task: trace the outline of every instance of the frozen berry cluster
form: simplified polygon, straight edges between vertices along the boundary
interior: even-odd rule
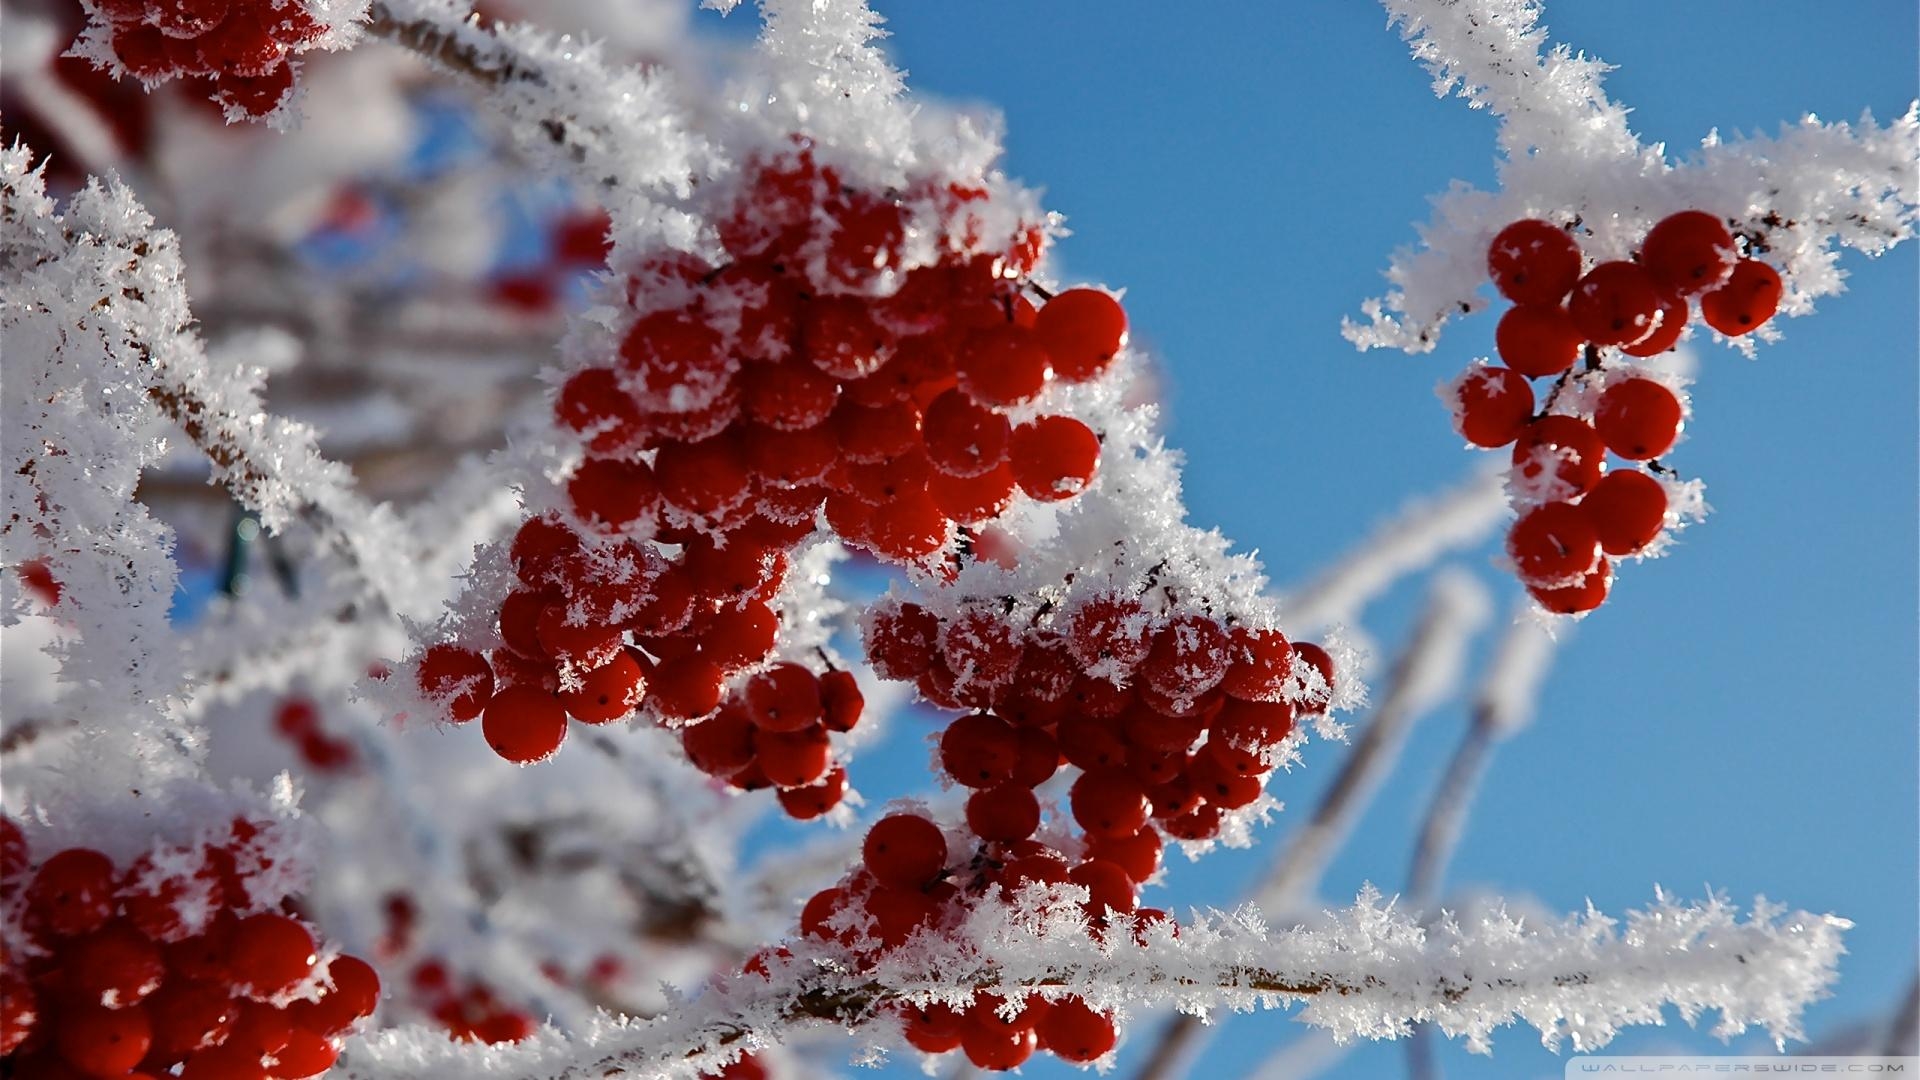
[[[869,659],[882,677],[913,681],[934,704],[970,710],[952,721],[939,739],[939,766],[951,781],[971,790],[962,824],[947,830],[918,812],[893,813],[874,824],[864,839],[861,863],[837,884],[811,897],[801,915],[801,933],[846,945],[855,963],[871,962],[921,933],[939,934],[958,926],[970,906],[986,898],[1009,899],[1029,884],[1085,888],[1084,910],[1094,933],[1105,933],[1117,919],[1133,933],[1168,916],[1139,904],[1141,890],[1159,871],[1165,837],[1198,842],[1219,834],[1222,813],[1254,804],[1289,740],[1297,714],[1321,713],[1332,699],[1332,659],[1317,645],[1291,643],[1278,631],[1249,629],[1194,610],[1152,611],[1138,596],[1096,595],[1025,626],[1009,620],[1002,605],[969,605],[947,620],[916,604],[889,600],[870,613],[865,630]],[[929,1054],[959,1049],[979,1068],[1015,1069],[1038,1049],[1080,1064],[1102,1058],[1116,1042],[1113,1020],[1074,998],[1010,1004],[985,994],[964,1011],[940,1006],[901,1009],[907,1040]],[[1044,809],[1036,790],[1064,767],[1077,768],[1062,819],[1043,827]]]
[[[517,1042],[531,1035],[538,1025],[531,1013],[500,999],[488,985],[479,981],[457,982],[445,965],[435,959],[418,964],[412,972],[410,982],[417,998],[433,1019],[458,1041],[494,1044]]]
[[[484,649],[438,644],[418,658],[417,684],[455,723],[480,718],[488,743],[508,761],[536,762],[557,751],[572,719],[603,724],[638,712],[683,731],[690,758],[740,788],[777,787],[789,812],[812,817],[838,803],[845,781],[829,760],[827,735],[856,723],[861,700],[850,675],[789,662],[767,667],[781,624],[773,604],[795,548],[823,521],[842,542],[940,576],[970,557],[973,532],[1023,498],[1051,503],[1074,498],[1094,482],[1101,440],[1084,422],[1040,409],[1048,383],[1094,380],[1125,345],[1125,313],[1109,294],[1085,288],[1050,296],[1023,282],[1041,255],[1045,231],[995,207],[987,188],[931,181],[878,193],[849,185],[803,143],[751,172],[717,230],[728,260],[716,266],[684,254],[654,257],[627,274],[633,319],[608,345],[604,363],[575,370],[557,392],[555,419],[582,442],[583,457],[560,482],[564,504],[525,523],[509,547],[515,582],[498,606],[497,642]]]
[[[326,955],[309,926],[288,910],[284,876],[274,867],[272,824],[238,819],[217,843],[158,847],[123,867],[93,848],[68,848],[35,862],[19,827],[0,818],[0,901],[5,904],[4,957],[0,957],[0,1071],[17,1076],[179,1076],[184,1080],[323,1076],[334,1063],[342,1036],[375,1011],[381,986],[374,968],[352,955]]]
[[[314,16],[303,0],[85,0],[93,20],[90,35],[105,42],[118,71],[150,85],[180,77],[204,84],[208,97],[229,111],[260,119],[276,111],[291,94],[296,80],[291,57],[316,45],[332,29]]]
[[[1649,230],[1634,258],[1587,265],[1571,231],[1534,218],[1502,228],[1489,247],[1488,268],[1496,288],[1514,304],[1497,324],[1496,348],[1504,365],[1474,365],[1444,389],[1460,435],[1482,448],[1512,447],[1511,494],[1520,513],[1508,536],[1507,551],[1522,582],[1543,609],[1564,615],[1587,612],[1603,604],[1612,585],[1613,559],[1645,553],[1668,526],[1671,506],[1658,459],[1676,443],[1689,408],[1685,393],[1673,380],[1635,362],[1673,349],[1696,309],[1701,322],[1729,338],[1753,332],[1773,317],[1782,295],[1782,280],[1768,264],[1740,254],[1733,235],[1721,219],[1692,209],[1668,216]],[[1607,453],[1645,468],[1606,470]],[[1529,380],[1554,378],[1541,405]]]

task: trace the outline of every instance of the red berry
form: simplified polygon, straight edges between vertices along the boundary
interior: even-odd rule
[[[1651,357],[1667,351],[1674,347],[1684,333],[1689,315],[1686,300],[1678,295],[1663,293],[1660,297],[1660,310],[1657,324],[1644,338],[1622,347],[1622,351],[1627,355],[1635,357]]]
[[[1071,765],[1086,770],[1120,766],[1128,760],[1128,745],[1121,728],[1109,720],[1102,720],[1088,715],[1071,712],[1059,721],[1056,734],[1060,753]]]
[[[244,9],[232,13],[197,41],[199,55],[207,65],[223,76],[234,75],[246,78],[258,78],[284,66],[285,46],[274,38],[254,12]]]
[[[143,1000],[160,986],[167,972],[159,948],[133,926],[125,921],[116,921],[71,943],[60,955],[66,970],[66,989],[80,999],[110,1008],[121,1008]]]
[[[927,493],[942,514],[962,525],[978,525],[999,517],[1011,503],[1016,486],[1015,472],[1007,463],[1002,464],[978,476],[963,478],[936,471],[927,480]]]
[[[1487,449],[1511,444],[1531,419],[1535,403],[1532,388],[1522,374],[1504,367],[1477,365],[1468,369],[1450,388],[1447,399],[1454,405],[1455,428],[1470,443]]]
[[[820,676],[819,683],[823,714],[822,721],[829,731],[848,732],[856,727],[864,709],[864,696],[860,689],[856,678],[850,671],[835,669]]]
[[[30,862],[29,847],[24,835],[17,824],[9,818],[0,815],[0,895],[9,894],[25,880],[25,874]]]
[[[1604,602],[1608,594],[1612,577],[1610,562],[1602,556],[1597,566],[1573,583],[1555,588],[1547,588],[1537,585],[1528,585],[1528,591],[1545,610],[1558,614],[1573,615],[1596,609]]]
[[[865,910],[876,922],[869,932],[885,948],[894,948],[906,942],[916,931],[932,923],[938,911],[930,897],[918,889],[895,887],[883,884],[872,889],[865,899]]]
[[[1518,519],[1508,536],[1507,548],[1523,581],[1532,584],[1554,587],[1579,579],[1593,568],[1600,556],[1599,540],[1593,525],[1582,508],[1564,502],[1551,502],[1532,509]]]
[[[485,658],[474,651],[447,644],[439,644],[430,647],[422,656],[417,667],[418,683],[422,693],[428,698],[442,703],[450,720],[455,723],[465,723],[478,717],[493,693],[493,673]]]
[[[171,1059],[183,1058],[195,1051],[221,1043],[228,1037],[238,1012],[238,1003],[230,998],[227,985],[186,979],[177,972],[143,1004],[152,1026],[152,1049],[156,1056]]]
[[[559,700],[571,716],[585,723],[598,724],[610,722],[628,716],[640,703],[645,693],[647,682],[640,664],[626,651],[616,652],[611,660],[581,677],[579,689],[562,691]]]
[[[1009,324],[1002,325],[975,332],[964,341],[956,356],[956,373],[960,390],[983,406],[1016,406],[1035,397],[1045,384],[1049,361],[1048,353],[1030,332]]]
[[[840,937],[845,940],[844,935],[829,928],[829,924],[846,908],[849,898],[844,890],[836,887],[823,890],[813,895],[804,905],[799,922],[803,935],[824,938]]]
[[[1639,341],[1655,330],[1662,304],[1661,292],[1649,273],[1638,264],[1624,261],[1601,263],[1586,274],[1575,288],[1568,310],[1574,327],[1586,340],[1598,345],[1627,345]]]
[[[702,771],[715,776],[731,775],[748,765],[754,757],[755,729],[745,710],[734,704],[730,704],[713,715],[683,729],[681,735],[683,748],[691,762]]]
[[[510,558],[519,579],[529,585],[559,584],[564,578],[570,565],[581,556],[582,544],[579,536],[566,526],[550,518],[532,518],[522,525],[510,546]]]
[[[560,699],[553,694],[535,686],[517,685],[508,687],[494,696],[485,709],[482,722],[483,734],[489,746],[502,758],[520,764],[542,762],[557,752],[567,733],[567,713]]]
[[[1332,659],[1325,649],[1314,643],[1295,643],[1295,656],[1300,665],[1296,665],[1296,671],[1302,676],[1303,694],[1294,701],[1299,712],[1310,715],[1322,712],[1330,705],[1336,685],[1336,673]]]
[[[870,829],[863,843],[863,856],[867,869],[882,883],[901,888],[917,889],[933,881],[946,866],[948,851],[945,836],[939,828],[926,818],[911,814],[894,814],[883,818]]]
[[[1516,442],[1512,457],[1515,475],[1524,494],[1531,499],[1546,500],[1573,498],[1590,489],[1600,478],[1604,461],[1605,447],[1598,433],[1584,421],[1571,416],[1549,415],[1531,423]]]
[[[314,1032],[296,1028],[292,1031],[286,1045],[274,1054],[275,1064],[270,1067],[268,1075],[276,1080],[292,1080],[319,1075],[329,1069],[338,1057],[339,1048],[327,1038]]]
[[[766,731],[793,732],[812,726],[821,719],[822,711],[819,682],[812,672],[800,665],[788,662],[777,664],[751,678],[744,689],[748,714],[759,728]]]
[[[1177,616],[1163,625],[1154,638],[1148,655],[1138,670],[1149,686],[1170,698],[1191,700],[1212,689],[1224,679],[1230,663],[1231,653],[1228,633],[1210,616],[1189,613]]]
[[[830,766],[830,741],[825,729],[817,724],[797,731],[785,732],[761,731],[756,738],[756,759],[767,779],[778,788],[798,788],[813,784],[825,777]]]
[[[1735,337],[1751,332],[1771,319],[1777,310],[1783,291],[1783,283],[1778,272],[1766,264],[1752,259],[1744,259],[1736,264],[1730,277],[1723,286],[1703,295],[1700,300],[1701,317],[1715,330],[1726,336]]]
[[[1007,459],[1011,428],[1005,415],[975,403],[960,390],[945,391],[928,404],[923,415],[922,435],[928,457],[935,468],[952,476],[973,477],[990,471]]]
[[[189,1058],[181,1074],[181,1080],[268,1080],[268,1070],[259,1057],[239,1047],[223,1044],[197,1052]]]
[[[1284,741],[1291,732],[1294,718],[1294,705],[1288,701],[1260,702],[1229,699],[1214,719],[1210,729],[1223,744],[1254,753],[1264,759],[1267,753]]]
[[[1244,774],[1242,765],[1233,760],[1238,753],[1220,743],[1209,742],[1193,755],[1188,764],[1188,776],[1194,788],[1209,804],[1222,810],[1231,810],[1250,804],[1260,796],[1263,780],[1257,776]]]
[[[940,741],[941,766],[958,783],[975,789],[996,787],[1010,780],[1018,759],[1018,741],[1013,728],[1000,718],[989,713],[974,713],[955,720],[948,726]]]
[[[1581,255],[1576,241],[1567,231],[1548,222],[1536,219],[1525,219],[1508,225],[1497,234],[1489,247],[1488,270],[1497,289],[1509,299],[1522,304],[1556,304],[1573,288],[1580,275]]]
[[[965,1025],[963,1015],[945,1004],[936,1003],[922,1007],[902,1004],[899,1008],[903,1020],[906,1040],[917,1049],[930,1054],[946,1053],[960,1046]]]
[[[649,700],[662,717],[671,721],[686,721],[709,715],[719,705],[725,675],[721,668],[711,660],[700,656],[690,656],[662,662],[656,669],[649,684]]]
[[[1136,832],[1148,821],[1149,803],[1142,785],[1125,771],[1113,767],[1084,773],[1072,786],[1070,799],[1074,819],[1092,836],[1125,836]]]
[[[1018,631],[987,606],[983,604],[970,607],[941,628],[939,645],[947,666],[955,678],[955,686],[962,692],[990,692],[1008,686],[1017,674],[1022,654],[1022,646]]]
[[[1053,370],[1060,379],[1070,382],[1086,382],[1103,373],[1126,342],[1127,319],[1123,308],[1115,298],[1098,290],[1081,288],[1068,290],[1056,295],[1039,310],[1034,323],[1034,335],[1050,357]]]
[[[1024,728],[1016,730],[1017,755],[1014,770],[1009,782],[1031,789],[1043,783],[1057,772],[1061,758],[1056,741],[1043,730]]]
[[[1147,656],[1150,650],[1149,630],[1152,620],[1136,600],[1115,593],[1088,599],[1077,606],[1071,614],[1067,637],[1069,649],[1092,676],[1117,681],[1129,675]]]
[[[1584,337],[1565,308],[1557,304],[1545,305],[1517,305],[1505,313],[1496,327],[1496,349],[1511,370],[1528,377],[1556,375],[1569,369],[1579,357]]]
[[[1622,470],[1608,473],[1580,503],[1595,530],[1603,551],[1616,556],[1633,554],[1643,549],[1655,539],[1664,527],[1668,501],[1664,487],[1653,477],[1635,470]]]
[[[727,354],[720,334],[695,314],[683,311],[659,311],[640,317],[629,330],[620,347],[621,364],[634,376],[634,386],[643,407],[660,411],[691,412],[711,404],[723,391],[736,362]]]
[[[1143,884],[1159,870],[1163,843],[1158,832],[1149,824],[1129,836],[1105,836],[1088,838],[1088,858],[1110,862],[1122,869],[1134,884]]]
[[[59,852],[44,862],[27,889],[25,899],[30,915],[51,934],[64,937],[81,935],[99,929],[112,917],[114,903],[114,865],[109,857],[93,849],[73,848]]]
[[[1066,416],[1045,416],[1021,425],[1012,432],[1009,455],[1014,477],[1023,491],[1031,497],[1043,501],[1055,501],[1070,498],[1085,490],[1091,483],[1097,469],[1100,447],[1099,437],[1081,421]]]
[[[912,562],[926,558],[940,549],[946,542],[950,523],[932,497],[925,490],[902,493],[877,506],[868,522],[867,541],[877,553],[895,562]]]
[[[750,494],[751,476],[745,459],[734,440],[722,436],[695,443],[670,442],[660,448],[654,464],[654,472],[661,493],[669,504],[695,516],[712,518],[740,506]]]
[[[1230,665],[1221,685],[1226,694],[1235,699],[1266,702],[1283,700],[1291,676],[1293,663],[1293,648],[1283,633],[1277,629],[1259,630],[1237,627],[1230,633]]]
[[[1611,452],[1629,460],[1648,460],[1666,453],[1676,440],[1683,424],[1683,408],[1677,396],[1665,386],[1650,379],[1630,378],[1615,383],[1604,390],[1595,413],[1594,427]]]
[[[970,1024],[962,1032],[961,1046],[969,1062],[980,1069],[991,1071],[1009,1071],[1017,1068],[1029,1059],[1037,1046],[1037,1037],[1032,1029],[985,1030]]]
[[[636,522],[650,519],[658,512],[660,493],[651,468],[645,462],[624,459],[590,458],[581,464],[567,484],[569,502],[577,518],[605,532],[617,532]]]
[[[55,1042],[65,1060],[84,1072],[101,1076],[123,1075],[129,1072],[145,1057],[151,1044],[152,1032],[148,1016],[140,1006],[112,1009],[95,1004],[76,1004],[61,1011],[55,1020]]]
[[[1162,824],[1169,836],[1185,841],[1194,842],[1209,840],[1218,835],[1221,816],[1220,808],[1211,805],[1201,804],[1181,814],[1170,816]]]
[[[1084,906],[1087,914],[1096,919],[1104,919],[1109,909],[1125,913],[1131,912],[1137,905],[1135,884],[1127,872],[1116,863],[1098,858],[1090,858],[1072,869],[1068,877],[1071,882],[1089,890],[1089,899]]]
[[[850,460],[859,463],[878,463],[908,452],[920,443],[921,411],[912,401],[893,401],[870,407],[846,402],[834,411],[832,425],[840,451]]]
[[[583,605],[561,600],[546,604],[535,619],[535,633],[541,654],[563,660],[576,667],[585,668],[596,667],[610,660],[620,647],[620,630],[616,627],[600,624]]]
[[[744,405],[747,414],[759,423],[778,430],[793,431],[817,427],[831,415],[840,393],[839,381],[812,365],[797,361],[783,363],[751,365],[743,375]]]
[[[1115,1025],[1110,1018],[1089,1008],[1079,997],[1068,997],[1054,1001],[1035,1027],[1041,1047],[1068,1062],[1083,1064],[1094,1062],[1112,1051],[1117,1041]]]
[[[238,1001],[236,1005],[237,1016],[224,1046],[244,1050],[251,1058],[258,1060],[277,1053],[286,1046],[293,1034],[294,1026],[286,1011],[265,1003],[253,1001]]]
[[[910,603],[888,602],[876,607],[865,626],[865,646],[869,661],[878,675],[890,680],[911,680],[931,667],[940,621],[923,607]]]
[[[1009,783],[976,791],[967,801],[966,816],[969,829],[981,839],[1004,842],[1025,839],[1037,830],[1040,818],[1040,806],[1031,788]]]
[[[779,619],[765,603],[755,601],[717,613],[707,625],[701,636],[701,654],[724,671],[730,671],[761,661],[772,651],[779,626]]]
[[[257,997],[268,997],[285,992],[308,977],[317,959],[313,935],[298,921],[283,915],[263,913],[241,919],[234,928],[228,964],[237,984],[249,988]]]
[[[204,34],[220,24],[228,15],[228,0],[170,0],[153,7],[154,23],[167,35],[177,38],[194,38]]]
[[[357,957],[342,954],[332,959],[325,974],[332,986],[318,1002],[299,1001],[289,1006],[289,1014],[301,1028],[323,1035],[337,1035],[374,1012],[379,1003],[380,979],[372,966]]]
[[[1649,230],[1642,245],[1641,260],[1655,280],[1666,290],[1684,297],[1715,288],[1727,279],[1737,258],[1733,236],[1722,222],[1710,214],[1695,209],[1668,215]]]
[[[836,379],[847,380],[858,379],[876,372],[890,357],[890,336],[872,320],[869,303],[853,297],[819,297],[806,304],[801,319],[799,335],[802,354],[815,367]]]
[[[777,798],[786,814],[797,820],[811,820],[828,812],[843,800],[846,790],[846,774],[843,768],[834,767],[818,782],[804,786],[784,789],[777,792]]]

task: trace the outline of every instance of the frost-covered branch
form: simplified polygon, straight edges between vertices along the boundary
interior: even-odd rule
[[[1497,910],[1465,923],[1449,919],[1424,927],[1371,891],[1317,925],[1273,931],[1254,910],[1203,916],[1175,932],[1165,925],[1101,941],[1088,934],[1077,904],[990,905],[976,909],[959,933],[897,951],[866,971],[850,970],[834,947],[793,945],[793,957],[767,976],[735,976],[652,1022],[602,1020],[570,1044],[550,1033],[509,1048],[478,1050],[390,1031],[353,1043],[342,1060],[345,1077],[417,1080],[485,1074],[535,1080],[612,1075],[685,1077],[781,1039],[797,1027],[819,1021],[849,1027],[884,1024],[889,1003],[966,1003],[982,992],[1018,999],[1076,994],[1098,1009],[1167,1004],[1189,1010],[1301,1006],[1299,1020],[1343,1038],[1401,1036],[1413,1022],[1428,1022],[1484,1053],[1494,1029],[1522,1020],[1538,1029],[1546,1046],[1587,1050],[1603,1045],[1624,1025],[1657,1022],[1669,1004],[1690,1020],[1717,1010],[1716,1034],[1726,1038],[1758,1025],[1779,1041],[1800,1037],[1799,1015],[1833,980],[1846,921],[1759,905],[1747,920],[1721,898],[1684,906],[1664,898],[1620,922],[1594,912],[1538,925]]]
[[[1793,316],[1811,312],[1815,299],[1843,291],[1836,245],[1876,255],[1913,236],[1920,205],[1920,103],[1884,126],[1866,113],[1857,125],[1823,122],[1810,115],[1777,136],[1728,141],[1710,132],[1692,159],[1675,161],[1662,144],[1644,145],[1626,125],[1626,111],[1600,89],[1607,65],[1562,45],[1546,48],[1547,34],[1533,0],[1384,0],[1391,19],[1433,76],[1437,94],[1453,93],[1500,118],[1499,191],[1484,192],[1459,184],[1435,200],[1435,215],[1420,231],[1421,249],[1396,251],[1387,273],[1392,291],[1363,305],[1364,320],[1345,323],[1344,334],[1360,348],[1434,349],[1447,318],[1483,308],[1487,244],[1502,225],[1531,216],[1579,226],[1582,247],[1597,259],[1626,258],[1653,222],[1675,211],[1698,207],[1738,225],[1735,231],[1779,269],[1788,289],[1780,310]]]

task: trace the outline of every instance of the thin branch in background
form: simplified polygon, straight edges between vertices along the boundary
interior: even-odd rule
[[[1538,618],[1532,601],[1524,596],[1515,601],[1509,625],[1489,661],[1474,698],[1471,721],[1446,768],[1425,813],[1408,874],[1407,899],[1415,911],[1427,910],[1443,882],[1497,744],[1531,722],[1540,688],[1562,641],[1549,634]],[[1410,1080],[1438,1080],[1441,1076],[1433,1034],[1427,1025],[1417,1026],[1406,1044]],[[1561,627],[1560,634],[1572,633],[1569,628]]]
[[[1464,664],[1466,647],[1486,619],[1489,602],[1483,584],[1461,571],[1447,570],[1435,575],[1421,619],[1386,679],[1380,699],[1361,736],[1307,823],[1291,834],[1252,893],[1252,902],[1264,911],[1282,913],[1295,909],[1316,887],[1329,862],[1396,763],[1413,724],[1452,693]],[[1136,1075],[1136,1080],[1163,1080],[1184,1073],[1188,1059],[1199,1051],[1204,1023],[1194,1015],[1184,1013],[1169,1019]]]

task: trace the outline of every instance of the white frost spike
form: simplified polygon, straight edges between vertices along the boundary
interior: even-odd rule
[[[1735,231],[1764,247],[1763,258],[1781,272],[1787,289],[1779,311],[1794,316],[1810,313],[1815,299],[1843,291],[1836,244],[1876,256],[1913,235],[1920,206],[1920,102],[1887,126],[1864,114],[1857,127],[1808,116],[1776,137],[1727,142],[1710,133],[1694,159],[1674,163],[1662,144],[1644,145],[1626,124],[1626,110],[1608,99],[1600,85],[1607,65],[1560,45],[1547,49],[1538,5],[1530,0],[1384,0],[1391,19],[1431,73],[1437,95],[1452,93],[1500,117],[1499,192],[1485,192],[1460,184],[1436,199],[1433,219],[1420,229],[1421,249],[1396,251],[1387,274],[1393,290],[1362,305],[1363,321],[1344,320],[1343,333],[1358,347],[1432,351],[1447,318],[1485,307],[1476,290],[1487,280],[1486,247],[1499,228],[1527,216],[1581,224],[1579,238],[1586,254],[1597,260],[1626,258],[1653,224],[1669,213],[1696,207],[1737,223]]]

